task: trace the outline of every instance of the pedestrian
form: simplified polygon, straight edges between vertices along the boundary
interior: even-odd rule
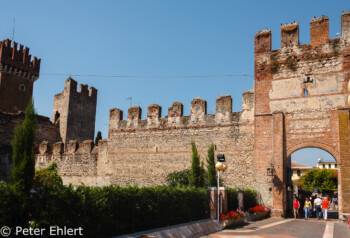
[[[337,211],[338,209],[338,198],[337,197],[333,197],[333,200],[332,198],[334,205],[334,210]]]
[[[306,221],[308,218],[310,218],[310,209],[312,209],[312,204],[309,198],[310,197],[306,197],[305,206],[304,204],[305,216]]]
[[[322,201],[320,197],[317,197],[314,201],[315,208],[316,214],[317,219],[320,219],[321,217],[322,212],[321,208],[322,204]]]
[[[310,198],[310,200],[312,203],[313,210],[312,208],[311,211],[311,217],[314,217],[314,214],[316,218],[316,211],[314,201],[315,203],[316,195],[312,195]]]
[[[293,209],[294,219],[297,219],[297,217],[300,218],[299,214],[300,204],[297,198],[298,197],[294,197],[293,205]]]
[[[329,206],[329,202],[327,197],[324,197],[324,200],[322,202],[322,207],[324,220],[327,220],[327,215]]]

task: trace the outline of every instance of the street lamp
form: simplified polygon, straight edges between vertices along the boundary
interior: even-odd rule
[[[218,173],[217,184],[217,194],[218,198],[217,199],[217,219],[219,223],[220,204],[220,198],[219,187],[220,175],[220,171],[226,171],[228,167],[225,163],[225,158],[224,154],[218,154],[217,157],[217,161],[218,161],[215,166],[215,169],[216,167]]]

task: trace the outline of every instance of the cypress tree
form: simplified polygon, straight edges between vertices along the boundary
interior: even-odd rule
[[[33,179],[35,172],[34,140],[35,138],[35,130],[37,122],[36,117],[33,100],[31,99],[26,109],[25,114],[25,118],[23,122],[15,128],[14,134],[14,138],[12,142],[12,151],[13,149],[12,157],[14,165],[13,169],[10,175],[10,183],[14,185],[24,192],[28,194],[33,184]]]
[[[200,187],[201,185],[201,175],[200,158],[194,141],[192,139],[191,144],[192,154],[192,158],[191,169],[189,179],[190,185],[194,187]]]
[[[95,139],[95,145],[98,145],[99,140],[103,139],[102,138],[102,134],[101,131],[98,131],[96,136]]]
[[[217,182],[217,178],[215,166],[214,149],[214,144],[211,144],[209,148],[208,149],[208,155],[206,160],[207,164],[208,178],[208,186],[216,186]]]

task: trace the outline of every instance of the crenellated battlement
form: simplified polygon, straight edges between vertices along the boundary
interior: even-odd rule
[[[22,75],[23,77],[30,78],[36,80],[39,76],[40,67],[41,59],[39,59],[34,56],[32,61],[29,52],[29,48],[25,47],[20,44],[18,50],[18,43],[13,41],[13,48],[11,45],[11,40],[7,39],[0,42],[0,66],[2,70],[6,72],[10,72]]]
[[[79,84],[79,89],[77,92],[78,83],[73,78],[69,77],[66,81],[64,90],[60,93],[54,96],[54,104],[52,120],[55,123],[59,123],[60,135],[63,143],[67,144],[71,140],[76,140],[80,142],[87,140],[92,140],[94,136],[97,96],[97,89],[93,87],[88,88],[88,85],[84,84]]]
[[[312,74],[322,74],[333,69],[333,71],[341,71],[343,66],[342,60],[342,56],[348,54],[350,43],[350,11],[342,13],[341,20],[342,35],[339,38],[329,39],[329,18],[326,16],[316,17],[310,20],[310,43],[300,45],[299,38],[299,22],[295,22],[283,25],[281,25],[281,48],[276,50],[271,50],[272,33],[269,29],[259,32],[255,37],[255,78],[259,81],[271,77],[276,79],[290,77],[303,77]]]
[[[174,102],[171,107],[168,108],[168,115],[161,119],[161,108],[158,104],[153,104],[148,107],[146,120],[142,120],[141,115],[142,108],[138,107],[133,107],[129,108],[128,113],[127,120],[123,120],[123,111],[116,108],[110,109],[109,130],[109,136],[116,132],[125,131],[146,130],[153,129],[151,130],[186,128],[194,128],[198,127],[228,125],[234,123],[245,122],[253,120],[253,112],[254,108],[253,101],[254,95],[253,91],[248,91],[243,93],[243,108],[242,112],[232,112],[232,100],[231,96],[227,95],[220,96],[216,101],[216,114],[207,114],[207,102],[200,98],[193,99],[191,103],[191,116],[183,116],[183,105],[179,102]],[[249,111],[250,113],[245,113]]]
[[[91,97],[92,99],[96,99],[97,95],[97,89],[93,87],[88,88],[88,85],[84,84],[80,84],[79,86],[79,90],[77,90],[78,86],[78,85],[77,81],[70,77],[66,80],[65,84],[65,88],[64,91],[60,93],[55,95],[55,97],[61,95],[65,93],[72,93],[82,95],[80,96]]]
[[[311,19],[310,24],[310,44],[305,44],[313,47],[319,47],[330,42],[329,35],[329,18],[326,16],[322,16]],[[281,48],[288,47],[295,47],[299,46],[299,22],[293,22],[285,25],[281,25]],[[255,36],[255,53],[257,54],[271,51],[271,41],[272,35],[270,29],[265,29],[267,30],[259,31]],[[350,42],[350,11],[343,13],[341,17],[341,30],[342,28],[341,40],[345,41]]]
[[[76,141],[70,140],[66,145],[66,149],[63,142],[49,143],[46,141],[44,141],[37,146],[37,150],[36,152],[38,156],[47,155],[49,154],[55,156],[65,155],[84,154],[96,154],[98,151],[98,147],[95,147],[94,142],[91,140],[87,140],[79,143]]]
[[[295,22],[289,24],[281,25],[281,47],[283,47],[294,46],[299,45],[299,22]]]

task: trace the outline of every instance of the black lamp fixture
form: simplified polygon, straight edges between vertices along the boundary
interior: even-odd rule
[[[225,158],[224,154],[218,154],[217,157],[217,161],[220,162],[225,162]]]

